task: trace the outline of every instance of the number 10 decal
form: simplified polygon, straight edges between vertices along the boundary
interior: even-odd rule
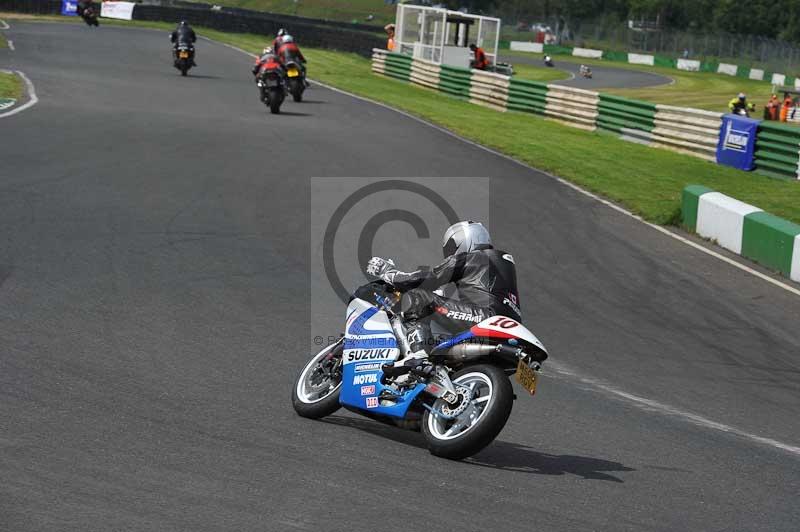
[[[510,318],[500,317],[488,325],[493,326],[499,327],[505,329],[510,329],[515,327],[519,324]]]

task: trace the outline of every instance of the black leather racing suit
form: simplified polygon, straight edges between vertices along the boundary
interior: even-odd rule
[[[434,268],[425,268],[410,273],[396,272],[391,280],[392,285],[404,292],[401,301],[401,310],[409,328],[409,341],[413,344],[420,340],[428,352],[435,342],[430,333],[430,320],[435,321],[450,333],[459,333],[494,315],[502,315],[521,321],[515,266],[511,254],[486,246],[482,249],[453,255]],[[436,289],[453,282],[456,290],[453,298],[448,298],[432,293]],[[415,329],[419,331],[421,338],[413,337]],[[416,350],[422,346],[412,346],[412,350]]]
[[[194,62],[195,53],[193,43],[195,43],[197,38],[193,29],[189,25],[179,26],[171,33],[171,41],[173,44],[173,55],[175,60],[177,60],[177,49],[180,44],[190,45],[190,57]]]

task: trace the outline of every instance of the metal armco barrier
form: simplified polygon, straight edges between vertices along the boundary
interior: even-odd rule
[[[397,54],[388,53],[384,55],[384,70],[386,75],[405,81],[409,81],[411,76],[411,69],[412,59],[408,56]]]
[[[497,74],[476,70],[472,72],[470,91],[470,102],[504,112],[507,108],[509,81],[509,77]]]
[[[385,45],[385,37],[358,29],[349,24],[338,24],[297,17],[293,18],[265,13],[241,10],[216,10],[209,7],[171,7],[139,4],[134,7],[133,20],[156,21],[176,23],[183,19],[195,26],[200,26],[226,32],[259,34],[267,36],[275,35],[280,28],[286,28],[305,46],[310,47],[334,49],[359,54],[369,58],[372,48]],[[0,10],[37,14],[60,14],[61,2],[52,0],[0,0]]]
[[[618,134],[624,140],[668,149],[712,161],[716,161],[716,150],[720,134],[721,114],[707,111],[653,104],[566,86],[529,81],[478,70],[469,70],[442,65],[375,48],[372,57],[372,70],[377,73],[414,83],[467,99],[473,103],[501,111],[511,110],[542,115],[570,126],[592,131],[598,128]],[[793,169],[798,167],[796,157]]]
[[[470,94],[471,78],[472,74],[469,69],[441,65],[440,70],[440,75],[439,90],[454,96],[465,98],[469,98]]]
[[[538,114],[543,115],[546,109],[548,86],[543,83],[533,81],[516,79],[512,77],[509,84],[507,108],[513,110]]]
[[[652,103],[624,98],[600,93],[599,98],[597,124],[599,128],[619,134],[621,139],[646,144],[650,144],[652,140],[652,132],[655,126],[656,105]]]
[[[652,143],[674,151],[698,157],[715,163],[716,157],[716,150],[719,139],[722,113],[657,104],[654,122],[655,126],[652,132]]]
[[[411,64],[410,77],[410,81],[423,86],[433,89],[438,90],[439,86],[439,78],[440,66],[432,63],[417,60],[413,60]]]
[[[759,125],[756,142],[755,161],[756,170],[766,174],[787,178],[800,179],[800,128],[777,123],[761,122]]]
[[[545,115],[575,127],[592,131],[596,128],[596,123],[598,115],[598,108],[599,96],[597,92],[557,85],[549,84],[546,101]]]
[[[222,31],[240,33],[250,33],[266,35],[275,35],[280,28],[286,27],[303,46],[333,49],[357,53],[369,58],[372,49],[385,43],[385,38],[369,33],[320,25],[310,22],[292,22],[289,26],[282,17],[273,18],[269,14],[251,13],[244,14],[206,9],[198,9],[137,5],[134,11],[134,20],[159,21],[175,22],[186,19],[190,24]]]
[[[61,10],[61,0],[0,0],[0,11],[15,12],[34,14],[60,14]]]

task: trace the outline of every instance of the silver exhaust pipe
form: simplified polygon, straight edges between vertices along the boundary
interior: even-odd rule
[[[446,353],[445,358],[452,361],[465,361],[470,359],[477,358],[491,354],[497,351],[497,345],[488,345],[480,344],[462,343],[454,346]]]

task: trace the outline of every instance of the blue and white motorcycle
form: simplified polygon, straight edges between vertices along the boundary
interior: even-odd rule
[[[503,428],[510,414],[515,396],[508,377],[515,374],[518,381],[531,394],[535,393],[540,365],[548,356],[544,345],[519,322],[504,316],[493,316],[459,334],[443,340],[432,350],[430,358],[434,371],[410,372],[392,379],[384,375],[383,366],[406,356],[410,349],[402,319],[395,311],[401,294],[383,281],[375,281],[357,289],[348,305],[345,332],[338,340],[320,351],[307,363],[296,380],[292,394],[293,407],[300,416],[315,419],[330,415],[342,407],[370,418],[408,428],[421,428],[431,454],[451,459],[462,459],[475,454],[491,443]]]

